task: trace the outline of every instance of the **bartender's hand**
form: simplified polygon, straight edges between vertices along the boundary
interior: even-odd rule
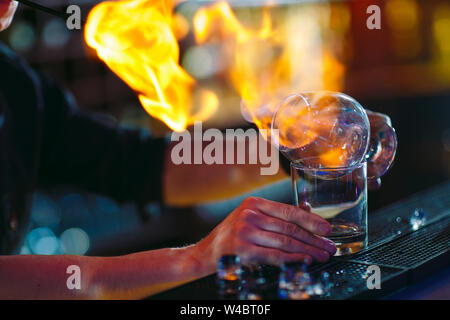
[[[375,124],[379,122],[384,122],[388,124],[389,126],[393,126],[392,125],[390,117],[385,114],[374,112],[366,109],[367,116],[368,116],[371,127],[375,127]],[[369,179],[367,183],[368,188],[371,190],[375,190],[380,188],[381,184],[381,180],[382,179],[379,178],[375,179]]]
[[[296,207],[259,198],[250,197],[246,199],[219,225],[205,238],[195,245],[194,254],[198,262],[206,268],[208,273],[215,271],[217,261],[222,256],[228,254],[235,254],[239,256],[244,264],[261,263],[279,265],[286,261],[302,261],[308,265],[314,260],[325,263],[337,250],[333,242],[323,237],[331,231],[331,226],[325,219]]]

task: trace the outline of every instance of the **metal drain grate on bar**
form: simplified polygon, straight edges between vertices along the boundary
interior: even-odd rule
[[[314,268],[311,272],[314,278],[319,277],[322,271],[327,271],[330,275],[331,281],[335,284],[333,286],[327,295],[319,297],[319,299],[338,299],[361,298],[380,296],[391,291],[397,287],[407,285],[407,279],[405,269],[386,266],[380,266],[381,276],[380,274],[381,284],[381,290],[368,290],[366,275],[368,266],[367,264],[344,260],[335,263],[323,265],[318,268]]]
[[[352,261],[357,261],[370,264],[385,265],[407,268],[413,268],[428,261],[434,257],[450,250],[450,218],[447,218],[442,221],[428,226],[371,250],[358,254],[352,258]]]
[[[382,209],[369,213],[369,221],[368,225],[369,239],[369,245],[372,247],[384,242],[388,242],[396,238],[402,237],[403,235],[412,231],[409,224],[409,219],[416,208],[420,208],[425,211],[427,219],[427,225],[439,220],[450,214],[450,181],[443,184],[428,191],[416,194],[405,200],[400,201]]]

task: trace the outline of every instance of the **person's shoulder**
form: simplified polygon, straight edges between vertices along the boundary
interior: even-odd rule
[[[20,119],[15,125],[17,128],[19,123],[24,126],[31,125],[28,121],[35,121],[30,118],[38,119],[38,114],[43,110],[42,85],[39,75],[29,66],[25,60],[3,44],[0,44],[0,95],[4,108],[12,115],[11,118]]]
[[[0,77],[0,82],[3,77],[3,80],[8,82],[11,84],[19,80],[24,85],[23,81],[27,80],[31,83],[35,84],[38,79],[38,77],[31,67],[28,64],[25,59],[21,57],[11,50],[11,49],[1,42],[0,43],[0,70],[2,70],[2,77]]]
[[[4,43],[0,42],[0,63],[4,64],[20,66],[24,65],[24,60],[7,46]]]
[[[14,61],[17,57],[17,55],[8,47],[4,44],[5,43],[0,42],[0,58],[1,60],[5,60]]]

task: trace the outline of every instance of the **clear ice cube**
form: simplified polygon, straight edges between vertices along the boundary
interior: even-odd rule
[[[424,210],[420,208],[416,208],[410,218],[410,223],[411,227],[413,230],[417,230],[421,227],[425,225],[426,219],[426,214]]]

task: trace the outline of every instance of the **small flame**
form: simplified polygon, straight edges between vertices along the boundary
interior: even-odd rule
[[[85,30],[85,38],[88,45],[96,50],[99,57],[136,92],[143,107],[150,115],[163,121],[172,129],[176,131],[183,131],[189,124],[207,119],[214,112],[218,105],[218,100],[215,94],[210,91],[198,87],[194,79],[182,69],[178,62],[179,58],[179,49],[176,36],[186,34],[179,27],[186,25],[180,22],[180,16],[173,15],[173,2],[166,0],[134,0],[130,1],[103,2],[94,7],[89,14]]]

